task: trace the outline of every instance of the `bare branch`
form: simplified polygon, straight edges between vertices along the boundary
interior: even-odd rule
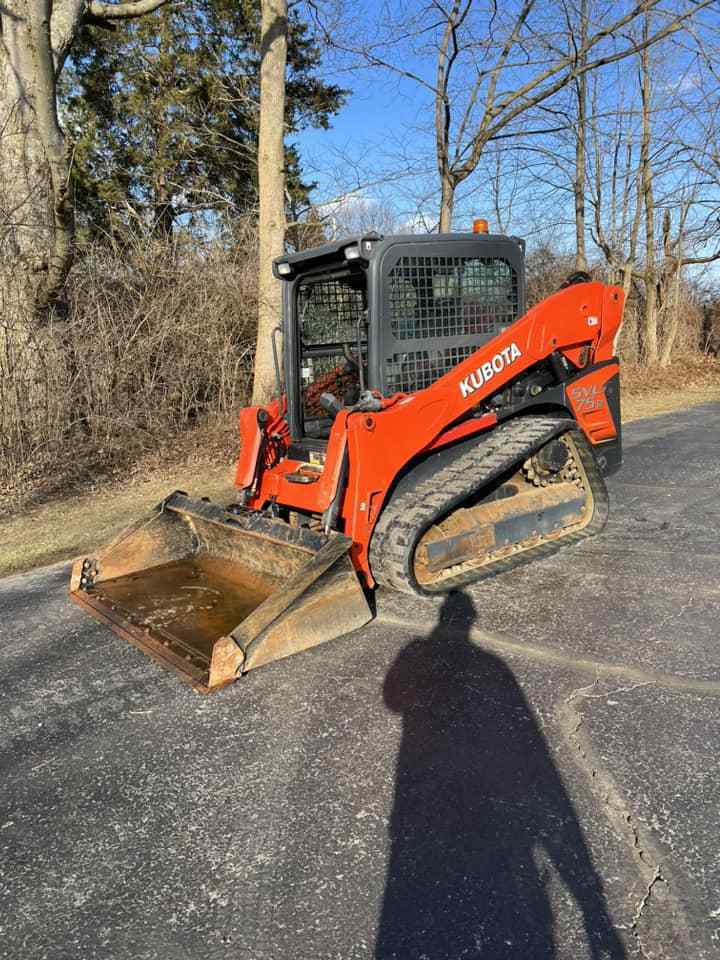
[[[604,56],[578,64],[574,53],[562,59],[509,94],[491,110],[488,100],[485,117],[472,142],[472,149],[468,159],[457,172],[458,178],[463,179],[475,170],[485,145],[491,137],[517,117],[556,94],[571,81],[581,75],[622,60],[641,52],[681,29],[684,22],[699,11],[711,5],[715,0],[701,0],[677,16],[668,24],[653,34],[647,33],[640,42],[633,43],[614,54]],[[657,6],[657,1],[639,5],[614,23],[594,33],[578,50],[577,58],[583,58],[606,37],[617,33],[640,14],[643,9],[649,10]]]

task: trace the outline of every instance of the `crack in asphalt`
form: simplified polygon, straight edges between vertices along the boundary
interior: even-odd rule
[[[631,932],[638,942],[639,948],[643,956],[648,956],[640,937],[640,932],[638,928],[643,913],[652,896],[653,889],[658,882],[667,884],[667,880],[663,877],[660,866],[657,865],[653,876],[644,895],[639,902],[637,908],[630,925]]]
[[[600,761],[589,738],[581,732],[584,720],[578,705],[584,700],[604,699],[611,696],[630,692],[640,687],[651,685],[653,681],[638,683],[608,691],[595,693],[588,692],[599,687],[599,677],[594,682],[575,689],[557,707],[557,723],[571,748],[571,753],[580,769],[585,773],[613,832],[624,840],[631,853],[637,874],[646,889],[628,923],[616,925],[618,930],[626,931],[634,938],[641,957],[649,959],[657,955],[643,942],[641,923],[657,883],[663,883],[665,899],[672,909],[666,912],[672,916],[673,932],[684,949],[691,952],[692,940],[689,924],[681,902],[673,893],[668,877],[663,872],[663,856],[648,833],[643,830],[634,817],[612,775]]]

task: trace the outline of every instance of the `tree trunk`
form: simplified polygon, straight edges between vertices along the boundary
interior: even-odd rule
[[[585,219],[585,151],[586,147],[585,136],[586,128],[584,112],[583,94],[579,94],[579,103],[578,128],[576,140],[576,167],[574,187],[575,215],[576,241],[575,271],[588,272],[588,263],[586,253],[585,234],[586,230]],[[585,74],[579,81],[581,86],[585,87]]]
[[[42,371],[43,355],[47,337],[46,316],[65,279],[72,255],[72,219],[68,195],[68,167],[64,139],[58,124],[55,97],[55,74],[50,43],[49,2],[39,2],[31,7],[17,0],[4,6],[2,44],[0,48],[0,288],[0,403],[4,441],[12,434],[15,451],[30,442],[39,417],[43,416],[45,393]]]
[[[587,73],[582,73],[575,83],[575,89],[577,101],[577,118],[574,195],[576,244],[575,271],[588,272],[585,237],[586,233],[585,210],[587,119]],[[579,46],[583,46],[587,39],[587,0],[582,0],[580,10],[580,27]],[[581,54],[578,61],[578,67],[585,67],[587,60],[587,54]]]
[[[632,278],[634,262],[631,260],[626,260],[619,269],[619,274],[620,284],[623,290],[623,306],[621,316],[621,326],[624,320],[632,285]]]
[[[656,286],[652,279],[652,267],[647,267],[645,275],[645,300],[642,315],[639,322],[639,340],[641,359],[644,366],[652,366],[658,362],[657,305]]]
[[[272,275],[272,260],[283,253],[285,232],[284,119],[288,22],[286,0],[262,0],[261,77],[259,141],[258,157],[259,211],[258,329],[252,402],[257,405],[267,402],[277,392],[272,354],[272,330],[281,322],[282,306],[282,283]]]
[[[660,355],[660,366],[665,367],[669,365],[679,328],[680,314],[680,266],[676,265],[673,279],[673,294],[666,306],[666,311],[669,315],[668,321],[665,325],[662,349]]]
[[[73,224],[68,195],[69,170],[64,138],[59,126],[56,111],[55,76],[49,37],[49,3],[41,3],[32,11],[30,28],[6,18],[3,25],[5,43],[0,48],[0,127],[2,142],[0,153],[0,226],[4,256],[0,268],[6,276],[11,276],[22,289],[23,307],[31,314],[47,306],[62,286],[71,260]]]
[[[452,224],[454,204],[454,185],[447,174],[441,179],[441,199],[439,223],[439,233],[449,233],[452,229]]]
[[[714,320],[713,311],[709,303],[704,303],[702,310],[702,321],[700,339],[700,348],[702,353],[707,356],[711,354],[711,345],[713,340],[714,324]]]
[[[655,255],[655,228],[654,217],[655,209],[652,162],[650,156],[651,130],[651,122],[650,115],[652,90],[648,47],[641,54],[642,133],[640,159],[642,191],[645,214],[646,261],[644,274],[645,296],[644,310],[639,325],[641,360],[647,367],[658,363],[657,311],[657,277]],[[645,14],[644,23],[644,40],[649,36],[649,14]]]

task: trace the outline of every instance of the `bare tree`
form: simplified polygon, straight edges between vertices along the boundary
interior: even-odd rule
[[[281,284],[272,275],[272,260],[283,253],[285,234],[285,179],[284,130],[285,92],[288,29],[287,0],[262,0],[261,79],[258,166],[259,204],[258,334],[252,402],[257,405],[266,402],[275,394],[275,379],[272,352],[272,335],[281,315]]]
[[[647,46],[640,54],[641,72],[642,125],[640,156],[640,173],[642,197],[645,215],[645,266],[644,270],[645,296],[644,310],[639,325],[641,355],[648,365],[656,364],[658,357],[657,321],[656,311],[657,297],[655,253],[655,204],[653,163],[650,150],[652,133],[651,126],[651,111],[652,85],[649,52]],[[643,35],[647,36],[650,29],[650,15],[646,12],[643,25]]]
[[[653,104],[657,73],[650,61],[649,50],[645,47],[640,56],[640,82],[642,113],[640,161],[640,178],[645,230],[645,260],[643,269],[635,275],[642,284],[642,312],[639,325],[641,359],[648,365],[659,363],[663,367],[669,364],[680,324],[680,291],[682,272],[685,267],[710,263],[720,258],[720,249],[714,236],[714,225],[706,225],[700,234],[690,229],[689,216],[698,199],[699,182],[674,176],[671,195],[659,200],[656,188],[656,167],[653,157],[655,140],[653,126]],[[670,138],[664,138],[664,147],[671,145],[673,155],[679,154],[685,167],[692,169],[686,158],[688,152],[694,152],[691,144],[676,145]],[[688,255],[686,248],[694,232],[694,243],[704,247],[713,241],[714,251],[697,256]],[[644,16],[643,36],[650,34],[650,12]]]
[[[500,36],[494,37],[494,55],[482,59],[475,72],[468,99],[460,106],[451,96],[451,74],[459,60],[461,50],[460,31],[469,14],[472,0],[455,0],[448,11],[438,50],[438,67],[435,93],[436,147],[441,184],[440,231],[450,230],[456,188],[476,170],[486,146],[493,140],[502,137],[516,120],[554,96],[571,82],[576,82],[581,98],[587,74],[601,67],[631,57],[680,29],[683,23],[713,1],[693,3],[681,9],[655,30],[645,30],[639,40],[630,35],[634,24],[640,17],[648,24],[650,11],[660,4],[654,0],[644,0],[618,17],[600,20],[601,13],[595,9],[595,22],[591,28],[587,2],[582,2],[579,13],[569,1],[559,4],[573,42],[562,53],[556,46],[554,32],[548,22],[539,27],[530,21],[538,6],[536,0],[525,0],[506,22]],[[612,50],[606,48],[607,38],[618,38]],[[476,47],[476,41],[469,39],[468,48]]]
[[[640,360],[647,365],[669,364],[682,323],[683,299],[689,288],[683,269],[717,260],[712,225],[703,215],[702,176],[694,176],[690,159],[702,156],[703,131],[693,119],[693,98],[704,104],[716,98],[695,94],[698,64],[697,37],[687,30],[677,42],[668,40],[654,47],[646,41],[653,35],[650,11],[642,17],[639,54],[622,69],[620,62],[614,71],[596,71],[587,84],[582,76],[572,84],[573,95],[565,101],[569,136],[556,135],[535,145],[522,144],[523,152],[540,157],[539,169],[529,171],[537,184],[551,185],[557,199],[555,220],[560,230],[563,216],[563,194],[570,183],[574,203],[575,269],[587,266],[585,208],[588,203],[593,214],[589,234],[606,261],[608,279],[623,286],[627,302],[632,294],[630,313]],[[579,39],[583,38],[582,21],[589,4],[581,0]],[[543,111],[557,116],[560,111],[544,107]],[[573,144],[574,157],[571,162],[569,144]],[[665,74],[673,76],[673,83],[666,82]]]
[[[590,232],[592,240],[602,253],[607,264],[610,281],[623,286],[625,309],[631,288],[633,276],[638,260],[638,245],[642,214],[642,181],[637,157],[632,113],[625,109],[621,89],[610,131],[600,131],[596,91],[593,100],[592,162],[592,173],[587,187],[593,216]]]
[[[575,271],[588,271],[585,239],[586,235],[585,204],[587,138],[588,74],[583,68],[587,62],[588,16],[588,0],[580,0],[579,19],[577,39],[570,23],[569,36],[575,47],[575,53],[578,65],[581,69],[580,75],[575,78],[574,89],[577,107],[577,123],[575,135],[575,175],[573,187],[574,196],[576,245]]]
[[[522,123],[534,109],[546,103],[563,89],[601,67],[629,58],[682,28],[692,18],[713,4],[715,0],[686,0],[669,7],[660,0],[640,0],[632,5],[576,3],[570,0],[548,5],[532,0],[482,6],[470,0],[434,0],[418,15],[401,10],[397,23],[385,26],[385,37],[368,43],[344,42],[326,32],[326,41],[369,66],[386,69],[406,81],[415,82],[432,97],[436,162],[440,186],[439,231],[450,231],[458,187],[475,173],[487,147],[492,141],[529,132]],[[412,70],[407,48],[413,49],[414,58],[434,56],[435,77],[428,81],[425,70]],[[658,27],[648,35],[634,36],[636,26],[647,12],[658,10]]]

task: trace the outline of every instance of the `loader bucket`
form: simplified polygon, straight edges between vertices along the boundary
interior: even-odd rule
[[[220,506],[175,492],[95,556],[81,557],[73,565],[69,596],[119,634],[204,693],[228,684],[248,670],[337,637],[365,624],[372,617],[348,553],[352,540],[334,531],[327,536],[242,508],[233,513]]]

